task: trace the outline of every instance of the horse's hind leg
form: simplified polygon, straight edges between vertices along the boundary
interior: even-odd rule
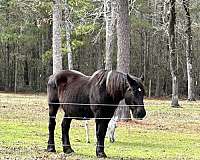
[[[56,124],[56,116],[59,106],[59,104],[49,104],[49,127],[48,125],[49,132],[49,136],[47,150],[49,152],[56,152],[55,148],[54,133],[55,128]]]
[[[63,119],[61,127],[62,125],[62,138],[63,148],[63,152],[67,154],[74,152],[72,148],[71,147],[69,138],[69,134],[70,124],[72,119],[66,117],[66,113]]]

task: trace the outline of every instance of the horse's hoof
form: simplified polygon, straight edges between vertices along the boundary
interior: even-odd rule
[[[97,158],[106,158],[107,157],[105,153],[103,152],[99,152],[101,153],[97,153]]]
[[[55,147],[56,146],[47,146],[47,152],[56,152]]]
[[[69,148],[68,146],[67,148],[63,148],[63,152],[66,154],[69,154],[74,152],[74,151],[71,147]]]

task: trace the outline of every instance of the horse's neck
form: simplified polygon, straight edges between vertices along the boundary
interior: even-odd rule
[[[125,76],[126,75],[122,73],[117,71],[109,71],[107,75],[106,82],[106,89],[109,95],[112,96],[112,97],[115,102],[116,105],[118,103],[124,98],[127,87],[127,81]]]

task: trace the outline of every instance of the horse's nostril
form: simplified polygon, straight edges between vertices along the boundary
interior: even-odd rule
[[[140,104],[142,105],[140,105],[136,107],[132,107],[131,109],[133,117],[139,119],[143,119],[146,115],[146,110],[144,109],[144,105]]]
[[[146,111],[144,110],[140,112],[140,117],[143,118],[146,116]]]
[[[145,117],[146,115],[146,111],[145,110],[141,110],[137,113],[136,118],[137,118],[141,119]]]
[[[146,116],[146,112],[144,112],[141,116],[141,118],[144,118]]]

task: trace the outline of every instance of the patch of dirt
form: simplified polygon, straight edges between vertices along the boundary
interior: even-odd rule
[[[127,121],[121,121],[117,122],[117,125],[122,127],[125,126],[137,126],[135,125],[139,126],[138,125],[146,126],[150,126],[154,125],[146,122],[147,121],[139,120],[131,120]]]

